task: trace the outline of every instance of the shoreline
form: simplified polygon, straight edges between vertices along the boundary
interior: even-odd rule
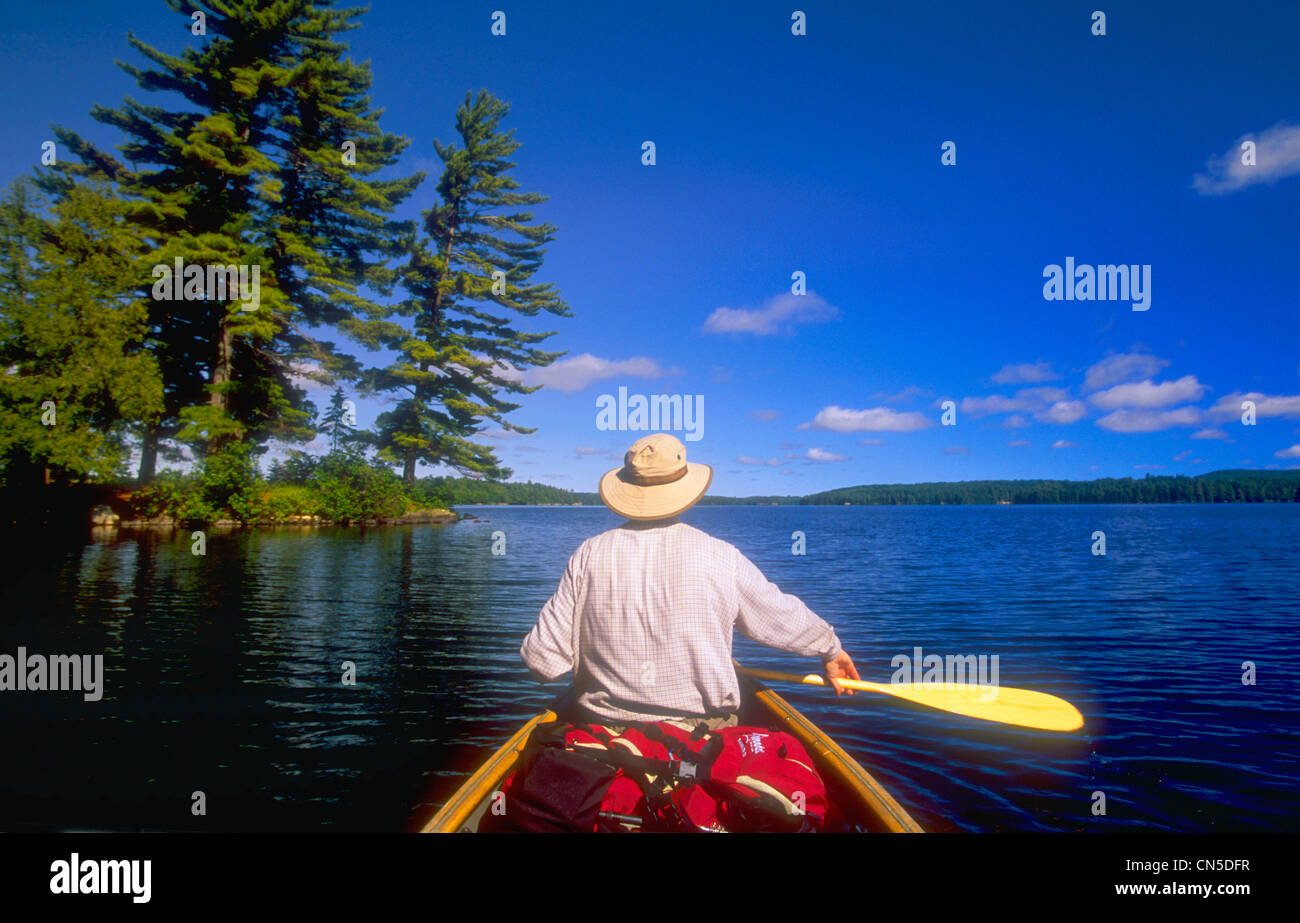
[[[168,531],[183,528],[210,528],[226,530],[275,528],[293,528],[304,529],[334,527],[340,528],[422,525],[445,525],[462,521],[464,517],[455,511],[441,508],[427,508],[409,511],[397,517],[346,522],[332,520],[316,515],[294,515],[277,520],[258,520],[245,522],[226,518],[209,521],[181,520],[166,516],[149,519],[121,519],[117,514],[99,509],[92,511],[90,526],[92,530]]]

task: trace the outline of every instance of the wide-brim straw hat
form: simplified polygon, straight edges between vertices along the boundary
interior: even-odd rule
[[[673,436],[661,433],[644,437],[633,444],[625,454],[624,466],[605,473],[599,483],[599,493],[604,503],[615,513],[633,520],[653,520],[673,517],[691,507],[703,497],[712,481],[713,469],[709,465],[687,462],[685,446]]]

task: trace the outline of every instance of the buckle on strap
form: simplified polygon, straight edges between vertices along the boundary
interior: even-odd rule
[[[698,764],[694,762],[686,761],[673,757],[668,762],[670,773],[676,777],[685,780],[694,781],[697,777]]]

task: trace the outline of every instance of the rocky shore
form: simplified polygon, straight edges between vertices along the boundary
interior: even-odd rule
[[[189,524],[168,516],[146,519],[123,519],[106,504],[94,508],[90,514],[90,526],[99,529],[171,529],[185,527]],[[411,510],[395,518],[367,520],[346,524],[368,526],[414,525],[455,523],[461,520],[461,515],[451,510],[435,508]],[[211,528],[225,529],[283,527],[307,528],[335,526],[341,524],[316,515],[293,515],[280,519],[241,523],[237,520],[219,519],[207,524]]]

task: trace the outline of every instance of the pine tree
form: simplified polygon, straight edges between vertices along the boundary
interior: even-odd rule
[[[122,65],[144,89],[182,96],[185,107],[168,110],[127,99],[119,109],[94,108],[93,117],[121,129],[128,139],[120,149],[129,167],[62,128],[56,136],[81,162],[64,169],[65,175],[99,173],[118,181],[133,204],[132,214],[154,246],[154,262],[258,266],[261,304],[252,312],[235,300],[159,299],[151,307],[152,347],[166,376],[168,407],[151,431],[151,440],[305,440],[313,435],[306,393],[292,382],[308,361],[324,376],[356,374],[360,364],[307,331],[329,323],[348,333],[359,313],[372,320],[386,311],[360,294],[364,284],[383,292],[394,276],[385,268],[411,230],[385,217],[424,177],[379,181],[370,177],[395,161],[409,141],[382,132],[368,96],[370,69],[347,60],[335,34],[354,28],[360,9],[338,10],[311,1],[268,5],[251,0],[166,1],[189,21],[196,10],[205,13],[206,37],[191,36],[193,46],[172,57],[131,36],[130,44],[154,65],[150,70]],[[141,479],[147,478],[152,451],[146,446]]]
[[[148,250],[125,218],[124,204],[99,182],[73,184],[53,208],[49,221],[38,215],[39,203],[25,180],[15,183],[0,209],[0,234],[6,263],[0,290],[0,451],[6,484],[110,478],[120,474],[129,455],[127,438],[131,423],[156,413],[162,399],[160,374],[152,355],[144,349],[147,310],[136,283]]]
[[[349,411],[345,404],[344,391],[337,387],[332,394],[329,406],[322,416],[322,429],[330,438],[331,454],[338,453],[340,442],[346,447],[356,441],[356,427],[349,423]]]
[[[410,258],[399,276],[411,298],[401,303],[399,312],[414,319],[411,328],[386,320],[365,326],[365,336],[371,346],[396,350],[402,358],[383,370],[374,370],[367,380],[374,390],[402,390],[406,396],[395,409],[378,418],[378,443],[384,456],[403,465],[404,482],[414,484],[417,461],[497,478],[509,477],[490,447],[471,441],[489,419],[506,430],[522,433],[535,431],[509,422],[505,416],[520,407],[503,396],[535,392],[520,381],[522,370],[550,364],[563,353],[546,353],[536,346],[554,334],[526,332],[514,328],[511,314],[571,316],[554,286],[532,282],[556,229],[520,209],[546,201],[545,195],[516,192],[520,184],[507,174],[516,166],[508,159],[521,145],[499,127],[510,106],[482,90],[477,96],[469,93],[457,113],[456,125],[463,147],[433,143],[445,166],[437,190],[440,202],[422,214],[425,236],[410,241]]]

